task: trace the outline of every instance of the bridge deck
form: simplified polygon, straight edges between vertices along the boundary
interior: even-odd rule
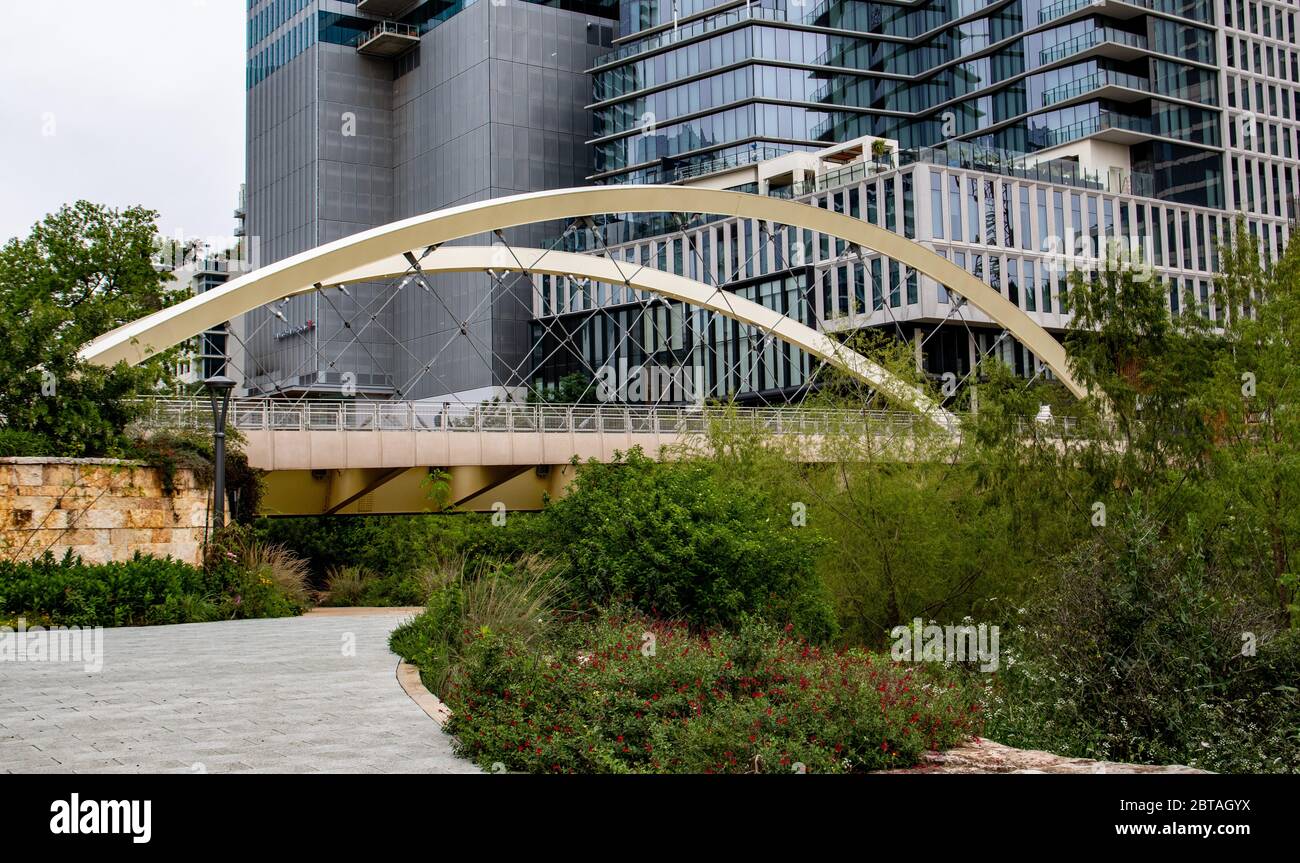
[[[615,404],[583,405],[470,405],[421,402],[353,401],[299,401],[259,399],[233,402],[230,421],[245,439],[251,465],[264,470],[335,470],[359,468],[562,465],[574,458],[609,461],[616,453],[640,445],[649,456],[703,437],[716,428],[814,440],[830,435],[869,434],[892,439],[907,439],[928,421],[911,412],[827,410],[805,408],[643,407]],[[159,400],[152,405],[145,426],[205,430],[211,428],[211,410],[201,400]]]

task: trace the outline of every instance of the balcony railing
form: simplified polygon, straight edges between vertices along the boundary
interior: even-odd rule
[[[355,47],[359,53],[388,57],[396,57],[420,42],[420,31],[418,27],[398,22],[384,21],[360,36],[355,41]]]
[[[769,188],[769,196],[780,198],[795,198],[849,185],[884,172],[894,170],[897,166],[891,154],[878,161],[865,161],[852,164],[817,175],[814,179],[779,187]]]
[[[1032,154],[986,147],[964,142],[953,142],[935,147],[900,150],[895,161],[857,163],[820,174],[813,180],[769,189],[768,196],[780,198],[796,198],[846,186],[872,176],[912,164],[933,164],[997,174],[1027,180],[1118,193],[1122,192],[1150,197],[1154,186],[1151,174],[1129,171],[1116,176],[1087,171],[1074,162],[1036,161]],[[1129,128],[1132,120],[1139,126],[1143,118],[1134,118],[1116,114],[1107,119],[1105,128]],[[1091,133],[1083,128],[1099,118],[1093,118],[1062,130],[1074,130],[1080,137]]]
[[[765,8],[757,5],[741,7],[722,14],[701,19],[679,27],[664,30],[648,37],[631,42],[597,57],[593,68],[599,68],[653,50],[689,40],[708,33],[749,20],[786,21],[787,17],[785,10]],[[797,21],[802,19],[802,12],[798,9],[792,9],[792,18]]]
[[[792,152],[791,148],[773,147],[769,146],[757,148],[704,161],[659,170],[656,174],[647,178],[647,182],[669,184],[725,171],[775,158]]]
[[[1150,93],[1151,87],[1147,79],[1131,74],[1109,70],[1100,70],[1085,77],[1059,85],[1044,91],[1042,95],[1043,108],[1071,99],[1107,86],[1118,86]]]
[[[1101,5],[1102,0],[1059,0],[1039,10],[1039,23],[1043,24],[1068,14],[1089,5]]]
[[[1045,147],[1053,147],[1111,129],[1136,132],[1142,134],[1152,134],[1151,118],[1127,115],[1111,111],[1102,111],[1099,115],[1059,128],[1034,130],[1034,134],[1040,135]]]
[[[1040,65],[1047,65],[1103,44],[1111,44],[1146,50],[1147,42],[1146,37],[1109,27],[1100,27],[1040,51]]]

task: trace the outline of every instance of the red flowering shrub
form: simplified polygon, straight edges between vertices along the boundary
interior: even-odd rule
[[[857,650],[839,653],[818,649],[758,621],[746,620],[737,632],[698,636],[682,628],[638,618],[606,617],[595,622],[566,626],[542,648],[525,649],[519,642],[486,633],[475,641],[465,683],[445,693],[455,712],[449,730],[458,737],[460,753],[487,768],[533,772],[766,773],[799,772],[856,772],[913,765],[925,750],[948,747],[979,732],[980,716],[974,694],[936,668],[897,664],[886,657]]]

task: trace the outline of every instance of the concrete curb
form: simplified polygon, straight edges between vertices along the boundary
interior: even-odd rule
[[[367,607],[357,606],[333,607],[317,606],[307,610],[303,616],[329,617],[346,617],[390,614],[395,615],[415,615],[424,611],[424,607]]]
[[[425,687],[420,677],[418,668],[402,658],[397,665],[396,674],[397,680],[407,695],[432,719],[441,727],[445,726],[452,716],[452,711],[436,696]]]

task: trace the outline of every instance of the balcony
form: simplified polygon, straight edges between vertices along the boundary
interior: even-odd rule
[[[1110,19],[1127,20],[1143,15],[1150,9],[1189,18],[1181,8],[1182,0],[1058,0],[1040,9],[1038,17],[1038,24],[1057,22],[1063,23],[1093,14],[1101,14]],[[1209,23],[1203,20],[1199,23]]]
[[[686,164],[671,169],[661,170],[655,182],[665,184],[681,183],[713,174],[734,170],[738,168],[780,157],[789,153],[791,149],[787,147],[760,147],[743,152],[719,157],[710,160]]]
[[[819,174],[815,178],[785,186],[769,187],[768,197],[785,198],[796,198],[815,193],[852,185],[879,174],[894,170],[898,167],[892,153],[879,159],[857,162]]]
[[[1102,0],[1059,0],[1040,9],[1039,14],[1039,23],[1044,24],[1090,5],[1101,5]]]
[[[712,32],[750,20],[771,21],[801,20],[801,12],[791,9],[789,17],[783,9],[770,9],[759,6],[744,6],[651,35],[625,44],[596,58],[590,72],[637,55],[699,37]]]
[[[1133,59],[1147,52],[1147,37],[1108,27],[1101,27],[1042,50],[1040,54],[1039,65],[1046,66],[1088,51],[1095,49],[1097,54],[1118,59]]]
[[[402,13],[410,9],[414,4],[414,0],[359,0],[356,7],[359,12],[387,18],[397,18]]]
[[[1151,118],[1123,114],[1111,111],[1102,111],[1099,115],[1059,128],[1045,128],[1031,130],[1031,139],[1035,139],[1045,149],[1088,137],[1093,137],[1118,143],[1133,144],[1146,140],[1153,134]]]
[[[356,48],[359,54],[387,58],[394,58],[403,54],[420,43],[419,27],[393,22],[383,22],[356,39]]]
[[[1108,70],[1100,70],[1092,74],[1076,80],[1064,83],[1044,91],[1042,95],[1042,107],[1048,107],[1073,100],[1086,95],[1093,98],[1103,97],[1115,101],[1136,101],[1152,90],[1147,79],[1126,73]]]

